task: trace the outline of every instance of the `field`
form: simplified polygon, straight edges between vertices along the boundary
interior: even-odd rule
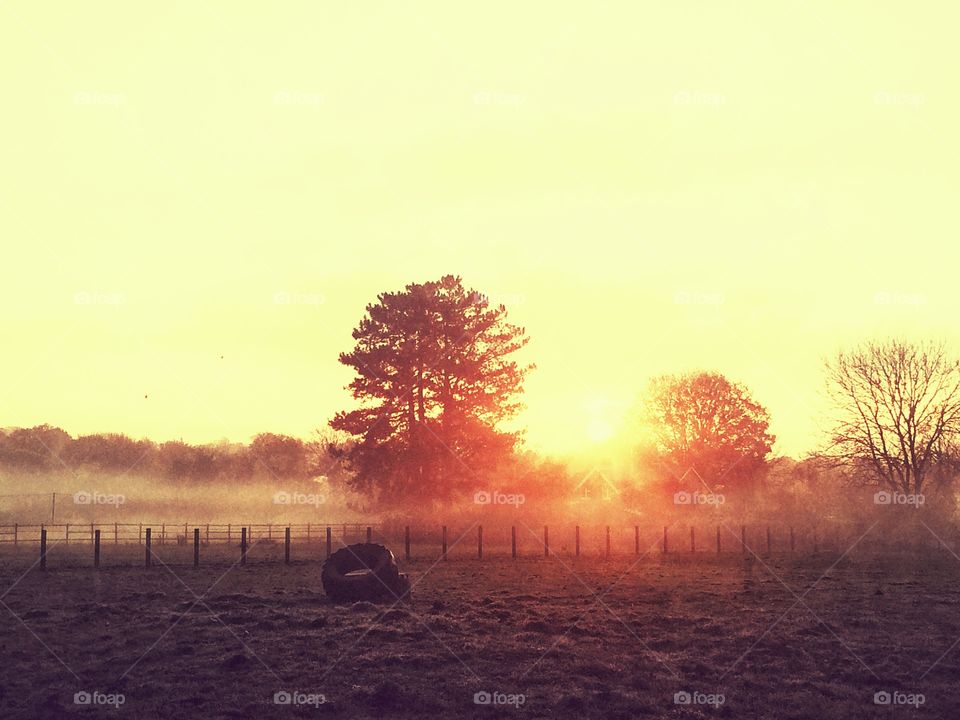
[[[960,584],[960,562],[948,551],[901,557],[776,556],[748,561],[739,556],[585,557],[455,559],[400,562],[415,584],[409,603],[336,605],[325,600],[319,578],[320,560],[298,558],[285,567],[280,546],[256,547],[245,567],[235,564],[233,548],[210,548],[200,569],[191,568],[189,547],[163,547],[153,568],[142,568],[142,548],[121,546],[110,551],[124,556],[98,572],[87,567],[89,548],[54,548],[49,571],[29,570],[34,547],[0,555],[0,589],[5,617],[0,668],[0,716],[6,718],[117,717],[156,718],[347,717],[594,717],[865,718],[910,716],[921,701],[923,717],[954,717],[960,702]],[[890,693],[890,706],[876,705],[875,693]],[[275,694],[287,692],[293,703],[275,705]],[[89,693],[93,704],[75,704],[76,693]]]

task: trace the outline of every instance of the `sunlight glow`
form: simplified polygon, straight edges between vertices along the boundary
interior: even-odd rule
[[[601,418],[592,418],[588,420],[586,432],[589,440],[594,443],[603,442],[610,439],[614,433],[614,429],[610,423]]]

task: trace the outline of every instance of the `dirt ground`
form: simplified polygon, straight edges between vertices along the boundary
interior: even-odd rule
[[[190,548],[160,548],[153,568],[142,568],[142,548],[104,548],[111,562],[98,572],[88,568],[87,549],[55,548],[48,571],[28,570],[33,550],[0,556],[3,632],[0,641],[0,718],[120,717],[159,718],[603,717],[848,718],[899,717],[920,713],[929,718],[956,717],[960,694],[960,562],[947,552],[898,559],[817,557],[776,557],[746,562],[740,557],[571,558],[416,560],[400,564],[415,585],[408,603],[334,605],[322,595],[319,559],[299,559],[284,567],[280,547],[256,548],[245,566],[236,565],[230,548],[206,551],[201,569],[190,568]]]

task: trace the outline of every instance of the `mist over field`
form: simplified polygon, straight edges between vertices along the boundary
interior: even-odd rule
[[[145,526],[272,525],[315,525],[318,538],[324,526],[374,524],[380,537],[400,538],[408,525],[439,547],[439,526],[470,535],[465,544],[473,546],[477,526],[486,527],[486,544],[508,545],[510,528],[519,528],[524,540],[542,543],[542,526],[553,526],[554,547],[561,552],[574,549],[574,528],[581,528],[583,549],[603,554],[605,528],[613,526],[613,548],[632,549],[642,527],[642,550],[662,550],[661,530],[667,527],[673,548],[702,551],[740,546],[742,529],[749,528],[750,542],[755,548],[778,547],[839,547],[870,528],[870,537],[857,551],[895,551],[954,543],[956,495],[948,473],[939,473],[923,495],[911,496],[878,486],[862,471],[818,455],[802,460],[775,456],[750,474],[711,486],[691,465],[683,475],[666,473],[647,445],[627,466],[587,458],[554,460],[527,453],[482,475],[451,496],[419,492],[383,499],[357,488],[339,456],[347,446],[326,436],[307,440],[262,433],[249,444],[194,446],[183,443],[157,444],[116,434],[75,437],[45,425],[31,430],[0,430],[0,526],[68,525],[102,527],[109,536],[111,524]]]
[[[0,494],[4,495],[0,517],[3,523],[18,522],[22,524],[142,522],[196,523],[287,522],[295,523],[345,521],[362,516],[362,507],[350,507],[346,498],[332,493],[327,482],[255,480],[243,483],[217,482],[201,485],[179,485],[162,479],[125,475],[96,474],[87,476],[29,478],[29,483],[15,476],[6,476],[0,486]],[[31,494],[22,493],[27,486]]]

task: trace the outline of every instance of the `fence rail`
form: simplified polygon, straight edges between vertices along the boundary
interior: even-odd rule
[[[367,528],[380,527],[369,523],[302,524],[244,523],[213,524],[179,523],[64,523],[60,524],[22,524],[0,525],[0,545],[38,543],[45,529],[48,543],[93,544],[98,531],[103,544],[144,544],[146,528],[151,528],[153,544],[186,544],[193,541],[194,530],[199,528],[201,544],[240,544],[241,532],[245,527],[249,542],[284,541],[286,529],[290,529],[291,539],[300,542],[324,542],[328,527],[334,539],[349,543],[365,541]]]
[[[0,545],[40,547],[39,567],[45,570],[50,546],[93,546],[93,567],[101,568],[101,545],[145,546],[144,563],[149,568],[158,545],[193,546],[193,565],[199,567],[202,546],[239,546],[239,560],[245,565],[249,551],[257,545],[284,545],[284,563],[291,561],[291,546],[324,544],[327,557],[334,549],[358,542],[377,542],[390,545],[398,556],[410,561],[414,556],[439,560],[495,557],[524,558],[562,555],[566,557],[659,556],[663,558],[721,556],[765,557],[830,552],[846,554],[856,546],[858,553],[871,550],[905,549],[884,535],[869,543],[858,543],[868,531],[861,527],[828,526],[804,527],[760,525],[666,526],[655,528],[648,526],[514,525],[468,526],[337,523],[277,524],[269,523],[192,524],[188,523],[117,523],[0,525]],[[960,536],[954,527],[938,535],[928,528],[930,534],[917,536],[913,548],[958,551]],[[313,551],[307,554],[311,559],[323,554]]]

